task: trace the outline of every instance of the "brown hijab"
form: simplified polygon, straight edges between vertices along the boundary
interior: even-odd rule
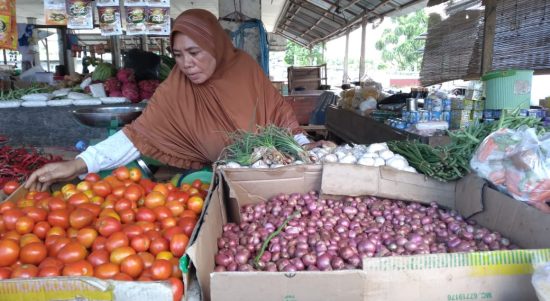
[[[299,132],[299,126],[291,106],[287,103],[265,75],[259,65],[247,53],[235,48],[214,15],[205,10],[193,9],[184,12],[176,18],[171,37],[172,44],[176,32],[185,34],[216,59],[216,69],[211,78],[201,85],[193,84],[176,65],[172,70],[169,76],[158,88],[141,116],[123,129],[125,133],[141,153],[169,165],[181,168],[196,168],[217,160],[228,141],[228,133],[241,129],[254,131],[257,125],[263,126],[271,124],[290,129],[293,133]]]

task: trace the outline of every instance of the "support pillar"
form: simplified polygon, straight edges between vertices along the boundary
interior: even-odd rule
[[[343,77],[342,84],[347,84],[349,83],[348,78],[349,78],[348,73],[348,66],[349,46],[349,36],[350,32],[349,29],[346,33],[345,52],[344,60],[343,64],[344,66],[343,73]]]
[[[366,48],[366,31],[367,23],[368,23],[366,18],[365,17],[362,21],[361,34],[361,50],[359,64],[359,81],[362,79],[365,74],[366,70],[365,61],[366,52],[365,54]]]

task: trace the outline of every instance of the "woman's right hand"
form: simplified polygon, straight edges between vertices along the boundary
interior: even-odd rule
[[[69,161],[49,163],[33,172],[24,185],[25,188],[31,191],[44,191],[48,189],[52,183],[63,181],[70,181],[79,175],[87,172],[87,167],[85,163],[82,159],[78,158],[77,159]]]

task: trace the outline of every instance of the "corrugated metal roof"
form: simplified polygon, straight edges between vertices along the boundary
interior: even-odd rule
[[[425,0],[288,0],[285,5],[277,23],[275,32],[304,46],[311,46],[325,40],[337,37],[343,34],[349,29],[353,29],[359,26],[364,17],[369,21],[384,17],[389,14],[403,14],[408,12],[406,9],[416,4],[425,3]]]

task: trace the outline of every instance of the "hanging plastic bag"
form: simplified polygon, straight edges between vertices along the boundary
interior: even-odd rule
[[[476,171],[479,176],[488,180],[500,189],[508,193],[517,200],[529,202],[539,202],[543,203],[550,200],[550,134],[538,137],[534,128],[523,127],[517,130],[502,129],[487,136],[477,149],[470,163],[472,169]]]

